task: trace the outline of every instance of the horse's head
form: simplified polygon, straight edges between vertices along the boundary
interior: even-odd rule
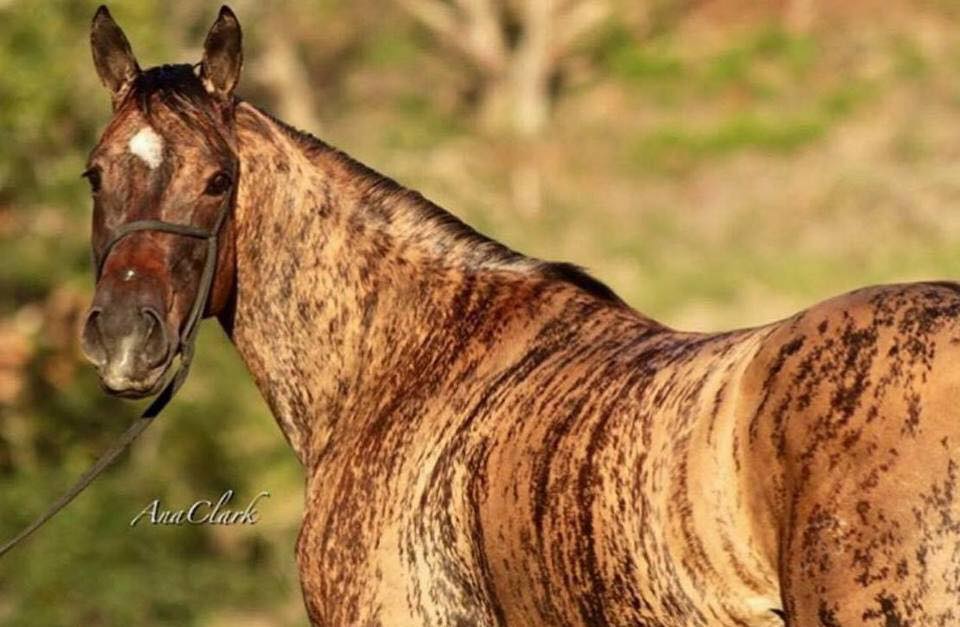
[[[201,315],[217,315],[228,306],[233,286],[233,258],[230,213],[239,174],[234,123],[234,92],[242,62],[240,26],[232,12],[224,6],[207,36],[201,64],[140,69],[124,34],[102,6],[93,19],[91,34],[93,57],[98,75],[111,94],[114,115],[90,156],[85,176],[89,181],[94,199],[92,246],[97,275],[95,295],[83,326],[81,344],[85,356],[97,367],[103,387],[112,394],[138,398],[156,393],[191,327]],[[206,268],[208,253],[213,247],[216,267]],[[215,248],[205,234],[219,235]]]

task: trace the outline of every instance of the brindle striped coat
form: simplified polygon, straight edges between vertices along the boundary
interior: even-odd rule
[[[960,423],[960,290],[950,282],[861,289],[762,328],[712,335],[674,331],[637,313],[597,282],[573,267],[533,261],[477,234],[423,198],[232,96],[232,86],[217,76],[210,39],[199,79],[186,66],[132,72],[132,83],[114,89],[117,112],[92,158],[103,182],[96,195],[95,243],[109,224],[149,215],[196,223],[209,209],[181,213],[187,191],[168,203],[169,190],[203,189],[203,174],[228,157],[238,158],[237,195],[214,306],[307,473],[306,509],[296,552],[308,614],[316,625],[950,625],[960,623]],[[161,281],[194,276],[158,251],[193,245],[164,234],[142,234],[154,256],[121,242],[97,288],[115,295],[125,284],[114,278],[126,267],[157,281],[129,281],[129,299]],[[169,166],[153,169],[121,155],[130,137],[147,125],[162,137]],[[222,11],[217,27],[239,40],[239,28],[231,13]],[[174,293],[165,309],[175,327],[184,307]],[[97,63],[108,87],[118,64]],[[121,196],[109,192],[110,179],[128,181]],[[146,188],[160,195],[138,205]]]

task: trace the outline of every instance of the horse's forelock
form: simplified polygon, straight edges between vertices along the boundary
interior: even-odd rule
[[[135,80],[125,100],[134,103],[143,114],[150,116],[152,101],[157,98],[169,103],[178,102],[185,105],[206,106],[211,98],[206,92],[192,65],[186,64],[156,66],[143,71]]]
[[[229,128],[232,115],[232,107],[225,108],[222,103],[208,93],[194,70],[194,66],[187,64],[159,66],[147,69],[139,75],[118,107],[115,116],[115,121],[123,125],[122,119],[131,114],[140,116],[160,133],[169,127],[169,119],[174,119],[184,127],[216,140],[217,145],[233,146]]]

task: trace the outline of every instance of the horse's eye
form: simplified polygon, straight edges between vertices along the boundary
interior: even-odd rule
[[[226,172],[220,171],[213,175],[208,182],[204,193],[208,195],[221,195],[230,189],[232,183],[232,179]]]
[[[100,191],[101,185],[101,174],[99,168],[94,167],[87,170],[81,176],[87,179],[90,185],[92,194]]]

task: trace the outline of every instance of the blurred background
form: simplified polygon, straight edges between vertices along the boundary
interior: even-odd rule
[[[836,293],[874,282],[960,277],[960,5],[951,0],[316,0],[264,2],[234,0],[245,33],[246,67],[239,94],[435,200],[486,233],[528,254],[583,264],[640,310],[674,327],[715,331],[774,320]],[[298,464],[218,325],[207,323],[200,338],[198,362],[180,396],[123,460],[33,539],[0,562],[0,624],[13,626],[196,625],[305,625],[293,553],[301,509],[303,479]],[[0,1],[0,536],[9,537],[56,497],[132,421],[140,406],[105,397],[77,350],[77,324],[92,289],[88,247],[90,201],[79,172],[110,112],[89,60],[88,25],[97,3],[77,0]],[[166,62],[195,62],[219,3],[192,0],[151,3],[124,0],[109,5],[144,67]],[[230,488],[241,506],[261,490],[270,491],[257,526],[129,526],[129,521],[155,497],[175,508]]]

